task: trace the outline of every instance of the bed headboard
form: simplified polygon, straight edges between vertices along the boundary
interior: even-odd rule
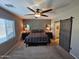
[[[35,33],[40,33],[45,31],[42,29],[34,29],[30,32]]]

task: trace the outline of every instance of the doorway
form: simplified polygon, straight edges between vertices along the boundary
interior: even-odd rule
[[[54,23],[55,27],[55,39],[56,45],[59,45],[59,38],[60,34],[59,36],[60,32],[60,21],[55,21],[55,25]]]
[[[71,42],[71,38],[72,28],[72,21],[73,17],[71,17],[69,18],[64,20],[60,20],[60,38],[59,42],[61,42],[58,44],[68,52],[70,51],[71,47],[70,46]]]

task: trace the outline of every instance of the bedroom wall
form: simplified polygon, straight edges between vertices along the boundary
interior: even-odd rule
[[[16,44],[17,38],[18,40],[20,35],[22,28],[21,30],[21,26],[22,20],[20,18],[9,12],[5,10],[0,7],[0,18],[6,19],[15,20],[15,24],[16,30],[15,28],[16,33],[16,37],[12,39],[11,39],[6,42],[2,44],[0,44],[0,55],[3,55],[5,53]]]
[[[79,42],[79,2],[78,4],[79,0],[74,0],[74,2],[69,6],[63,9],[62,9],[61,13],[60,13],[56,16],[57,18],[57,20],[63,19],[61,20],[69,18],[72,16],[74,17],[72,26],[72,30],[71,43],[71,48],[72,48],[70,52],[72,55],[76,57],[76,59],[79,59],[79,46],[78,48]]]
[[[31,29],[43,29],[44,28],[46,24],[51,24],[51,20],[43,19],[26,19],[22,22],[25,24],[29,24],[31,27]]]

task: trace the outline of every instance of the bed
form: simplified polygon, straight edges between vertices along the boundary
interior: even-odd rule
[[[31,31],[33,32],[29,34],[25,39],[25,43],[29,45],[30,44],[47,44],[49,42],[49,38],[48,37],[44,31],[39,31],[35,30],[37,31]]]

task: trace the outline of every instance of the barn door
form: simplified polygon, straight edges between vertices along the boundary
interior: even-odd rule
[[[72,26],[72,21],[73,17],[71,17],[71,18],[63,20],[60,21],[60,36],[59,45],[67,51],[69,52],[70,50],[71,38]]]

